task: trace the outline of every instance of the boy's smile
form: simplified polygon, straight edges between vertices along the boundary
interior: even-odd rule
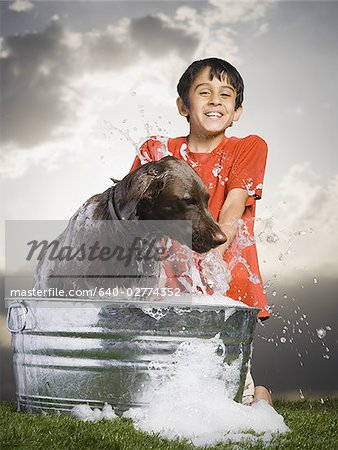
[[[211,80],[210,67],[205,67],[197,76],[190,88],[189,93],[189,108],[181,102],[179,106],[180,113],[185,116],[189,115],[190,129],[190,134],[208,137],[220,135],[224,135],[225,130],[235,121],[239,119],[242,108],[240,107],[235,110],[236,95],[236,91],[229,83],[225,74],[221,82],[215,75]]]

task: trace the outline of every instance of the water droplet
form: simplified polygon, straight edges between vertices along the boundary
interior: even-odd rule
[[[136,91],[132,91],[131,94],[132,96],[136,96]]]
[[[127,119],[124,119],[123,118],[122,123],[126,123],[127,121]]]
[[[327,329],[325,330],[331,331],[331,327],[329,326],[324,327]]]
[[[302,330],[300,329],[297,331],[301,334],[302,334]]]
[[[270,233],[272,234],[267,235],[266,240],[267,242],[271,243],[275,243],[279,241],[279,237],[274,233]]]
[[[182,330],[184,331],[186,329],[183,325]]]
[[[286,338],[285,337],[281,337],[280,340],[283,344],[284,343],[286,342]]]
[[[322,397],[320,400],[321,404],[324,404],[324,399]]]
[[[330,358],[329,355],[325,354],[323,356],[324,359],[329,359]]]
[[[299,389],[300,397],[302,400],[305,398],[303,393],[301,389]]]
[[[313,280],[315,285],[316,283],[317,285],[318,281],[315,277]]]
[[[316,329],[317,335],[320,339],[323,339],[326,335],[326,330],[322,328],[318,329]]]
[[[275,290],[272,292],[272,296],[276,296],[277,292]]]
[[[288,297],[285,293],[283,296],[284,299],[287,299]]]

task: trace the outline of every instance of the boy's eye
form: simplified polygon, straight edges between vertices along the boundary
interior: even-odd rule
[[[220,95],[226,97],[231,97],[231,95],[227,93],[223,93],[223,94]]]
[[[201,95],[208,94],[210,93],[206,91],[202,91],[204,92],[200,92]]]

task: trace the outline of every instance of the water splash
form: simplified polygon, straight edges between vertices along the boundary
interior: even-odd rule
[[[326,330],[322,328],[318,329],[316,329],[317,335],[320,339],[323,339],[326,335]]]

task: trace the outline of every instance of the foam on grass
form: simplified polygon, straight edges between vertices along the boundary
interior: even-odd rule
[[[113,420],[118,417],[115,413],[111,405],[105,403],[102,409],[96,408],[92,409],[89,405],[85,404],[77,405],[71,410],[71,414],[76,418],[83,421],[91,421],[95,422],[103,420]]]
[[[148,407],[134,408],[124,413],[124,417],[132,418],[137,429],[149,432],[159,432],[163,437],[171,439],[178,437],[187,438],[197,445],[211,445],[221,441],[239,441],[243,439],[254,441],[258,439],[257,432],[266,444],[271,440],[273,433],[283,433],[289,431],[282,418],[273,408],[263,401],[250,407],[239,404],[232,400],[238,388],[241,358],[229,364],[223,362],[222,350],[223,342],[218,336],[210,340],[191,339],[181,344],[173,356],[170,364],[162,365],[154,361],[149,365],[150,383],[141,395],[151,399]]]

